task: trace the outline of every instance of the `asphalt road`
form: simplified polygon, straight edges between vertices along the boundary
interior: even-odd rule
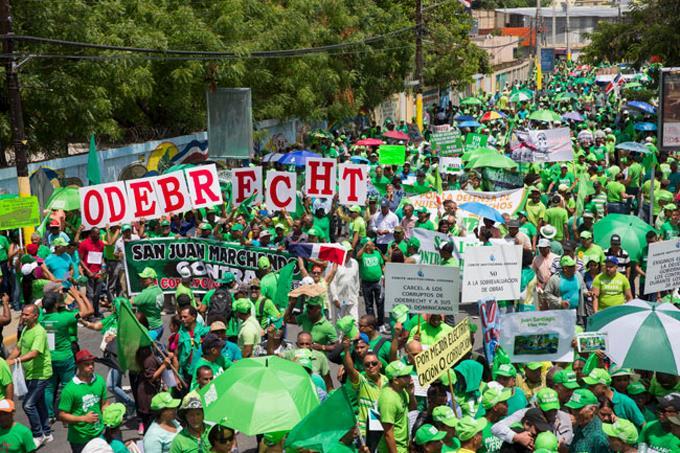
[[[54,441],[40,448],[40,451],[61,452],[65,453],[70,451],[70,447],[67,441],[67,429],[64,424],[58,421],[52,425]],[[89,350],[96,356],[102,356],[99,348],[102,338],[100,333],[85,328],[79,325],[78,333],[80,347]],[[4,328],[5,344],[9,352],[18,321],[19,312],[14,312],[12,324]],[[123,435],[124,441],[135,440],[140,440],[141,436],[137,435],[137,423],[133,418],[123,429]],[[238,435],[239,450],[242,452],[255,451],[257,445],[254,437]],[[475,306],[462,305],[460,314],[455,316],[457,323],[467,315],[473,315],[472,321],[479,325],[479,319],[477,319]],[[15,420],[20,423],[28,426],[28,420],[19,402],[15,401],[17,405]],[[287,334],[287,339],[294,341],[299,330],[298,326],[289,326]],[[106,378],[109,368],[97,363],[95,372]],[[165,331],[163,340],[167,340],[169,330],[168,326],[170,315],[164,315]],[[481,344],[481,329],[478,329],[475,339],[475,349],[479,349]],[[331,374],[336,383],[338,365],[331,363]],[[129,386],[128,377],[124,376],[123,386]],[[116,402],[110,392],[109,392],[109,401]]]

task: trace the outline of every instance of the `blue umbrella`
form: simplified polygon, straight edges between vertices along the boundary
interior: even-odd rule
[[[639,123],[635,123],[634,128],[639,131],[656,131],[658,126],[654,123],[648,122],[641,122]]]
[[[648,103],[647,102],[639,101],[630,101],[632,102],[628,102],[627,107],[630,107],[641,111],[650,114],[655,115],[656,113],[656,108]]]
[[[272,152],[267,154],[262,157],[262,162],[278,162],[278,160],[284,156],[284,154],[276,152]]]
[[[352,156],[350,159],[351,162],[357,164],[366,164],[370,163],[369,159],[366,158],[361,156]]]
[[[467,202],[460,205],[459,204],[459,208],[468,212],[475,215],[485,218],[493,220],[500,223],[506,223],[500,212],[482,203],[476,202]]]
[[[579,113],[575,111],[573,111],[562,115],[561,118],[567,120],[575,121],[576,122],[580,122],[584,121],[584,120],[583,116]]]
[[[458,115],[454,117],[455,120],[459,122],[468,121],[475,121],[475,118],[469,115]]]
[[[615,146],[616,149],[625,150],[633,152],[637,152],[646,154],[650,154],[651,150],[645,145],[640,143],[634,142],[624,142]]]
[[[476,128],[481,126],[481,124],[479,122],[475,121],[462,121],[464,122],[460,122],[458,125],[459,128]]]
[[[297,151],[284,154],[278,162],[281,164],[287,165],[304,166],[308,158],[321,157],[320,155],[306,150]]]

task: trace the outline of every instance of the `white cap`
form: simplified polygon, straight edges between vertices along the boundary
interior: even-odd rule
[[[550,247],[550,241],[547,239],[540,239],[538,242],[538,247],[541,248],[546,247]]]

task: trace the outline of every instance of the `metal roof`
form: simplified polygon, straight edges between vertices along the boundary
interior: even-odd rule
[[[602,7],[578,6],[580,7],[569,7],[569,13],[570,17],[617,17],[619,13],[618,8]],[[498,13],[512,14],[532,17],[536,16],[536,7],[526,7],[524,8],[499,8],[495,10]],[[541,15],[546,18],[559,17],[566,17],[566,11],[561,8],[543,7],[541,10]],[[621,13],[624,13],[629,9],[623,4],[621,8]]]

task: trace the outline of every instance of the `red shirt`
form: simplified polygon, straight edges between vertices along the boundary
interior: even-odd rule
[[[104,245],[103,241],[97,239],[97,242],[93,242],[89,236],[79,244],[79,254],[82,264],[90,270],[90,272],[96,273],[101,270],[104,259],[103,255]]]

